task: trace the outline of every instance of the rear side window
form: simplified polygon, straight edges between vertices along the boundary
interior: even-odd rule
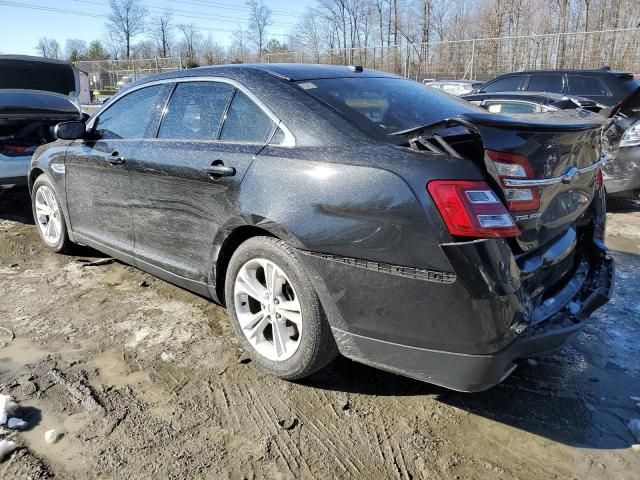
[[[544,75],[531,75],[527,89],[529,91],[557,93],[562,93],[563,89],[563,79],[561,75],[546,74]]]
[[[132,92],[122,97],[98,116],[95,129],[96,134],[105,139],[122,139],[141,138],[144,136],[147,124],[151,116],[152,110],[162,86],[158,85],[140,89]]]
[[[501,78],[482,88],[482,92],[502,92],[517,91],[519,86],[521,82],[522,76],[508,76],[510,77]]]
[[[254,142],[259,143],[267,141],[273,132],[276,126],[267,114],[246,95],[239,90],[237,90],[230,105],[224,122],[220,136],[220,140],[228,141],[247,142]]]
[[[605,85],[597,78],[588,76],[574,76],[572,75],[568,77],[568,93],[574,95],[585,95],[606,96],[610,95],[610,93]]]
[[[233,90],[232,86],[225,83],[213,82],[187,82],[178,83],[170,99],[158,133],[158,138],[209,140],[217,140],[223,116]]]

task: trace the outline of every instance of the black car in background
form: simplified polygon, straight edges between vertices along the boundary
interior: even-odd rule
[[[83,118],[79,100],[80,83],[78,70],[69,62],[30,56],[12,55],[0,55],[0,189],[15,185],[25,185],[32,155],[38,146],[54,140],[53,129],[57,123],[67,120],[78,120]]]
[[[590,99],[610,109],[614,107],[624,100],[640,86],[640,81],[634,79],[634,74],[612,71],[607,68],[593,70],[542,70],[515,72],[499,76],[477,88],[473,93],[514,92],[518,91],[531,92],[544,92],[583,97]]]
[[[207,67],[161,74],[125,88],[86,123],[68,122],[57,125],[58,140],[37,150],[29,172],[34,215],[43,242],[53,251],[65,251],[75,243],[85,244],[226,306],[241,347],[261,366],[284,379],[302,379],[328,364],[338,354],[381,368],[462,391],[481,391],[501,381],[515,369],[520,358],[555,350],[584,327],[590,314],[610,298],[614,267],[604,245],[605,210],[600,157],[601,123],[575,114],[514,117],[487,113],[465,101],[390,74],[353,67],[283,64]]]

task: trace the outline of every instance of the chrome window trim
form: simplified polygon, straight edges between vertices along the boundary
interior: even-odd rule
[[[567,183],[571,183],[571,178],[578,174],[587,173],[601,167],[607,160],[603,158],[595,163],[586,167],[578,168],[573,167],[567,170],[565,174],[560,176],[546,179],[530,180],[532,179],[503,179],[504,185],[507,187],[530,187],[554,185],[562,182]]]
[[[294,135],[278,117],[254,94],[243,85],[235,80],[223,77],[201,76],[170,78],[148,82],[128,89],[110,100],[95,117],[91,118],[87,125],[88,129],[93,129],[95,121],[114,104],[119,100],[129,94],[142,88],[171,83],[198,82],[215,82],[228,84],[239,90],[246,95],[273,121],[276,126],[276,130],[281,129],[284,134],[284,140],[277,146],[286,147],[295,147],[296,143]],[[227,143],[239,143],[237,142],[224,142]],[[218,142],[218,140],[214,140],[211,142]],[[150,140],[145,138],[144,140]]]

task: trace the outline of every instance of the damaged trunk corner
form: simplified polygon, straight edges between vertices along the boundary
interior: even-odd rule
[[[454,242],[441,245],[458,277],[477,300],[498,296],[508,303],[518,305],[519,313],[512,318],[508,337],[500,340],[507,343],[522,332],[556,316],[574,319],[600,304],[598,298],[590,298],[589,285],[601,267],[588,269],[590,265],[599,265],[606,261],[602,240],[604,232],[604,196],[598,172],[603,162],[600,156],[600,139],[603,121],[589,114],[503,116],[479,113],[462,115],[415,129],[395,133],[408,139],[407,143],[412,149],[472,161],[483,168],[486,180],[500,197],[520,230],[520,235],[510,239],[483,239],[468,241],[458,237]]]

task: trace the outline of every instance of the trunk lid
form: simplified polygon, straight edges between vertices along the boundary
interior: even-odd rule
[[[569,112],[544,114],[520,115],[509,116],[490,114],[466,114],[459,116],[479,133],[485,150],[484,161],[487,171],[504,197],[521,234],[515,241],[520,252],[528,252],[559,238],[575,225],[591,203],[595,192],[595,177],[600,163],[600,141],[602,126],[602,117],[584,112]],[[531,201],[509,202],[508,198],[525,198]]]
[[[0,57],[0,89],[15,89],[36,90],[56,93],[64,95],[76,95],[79,90],[79,84],[77,71],[70,63],[61,61],[28,56],[4,55]]]

